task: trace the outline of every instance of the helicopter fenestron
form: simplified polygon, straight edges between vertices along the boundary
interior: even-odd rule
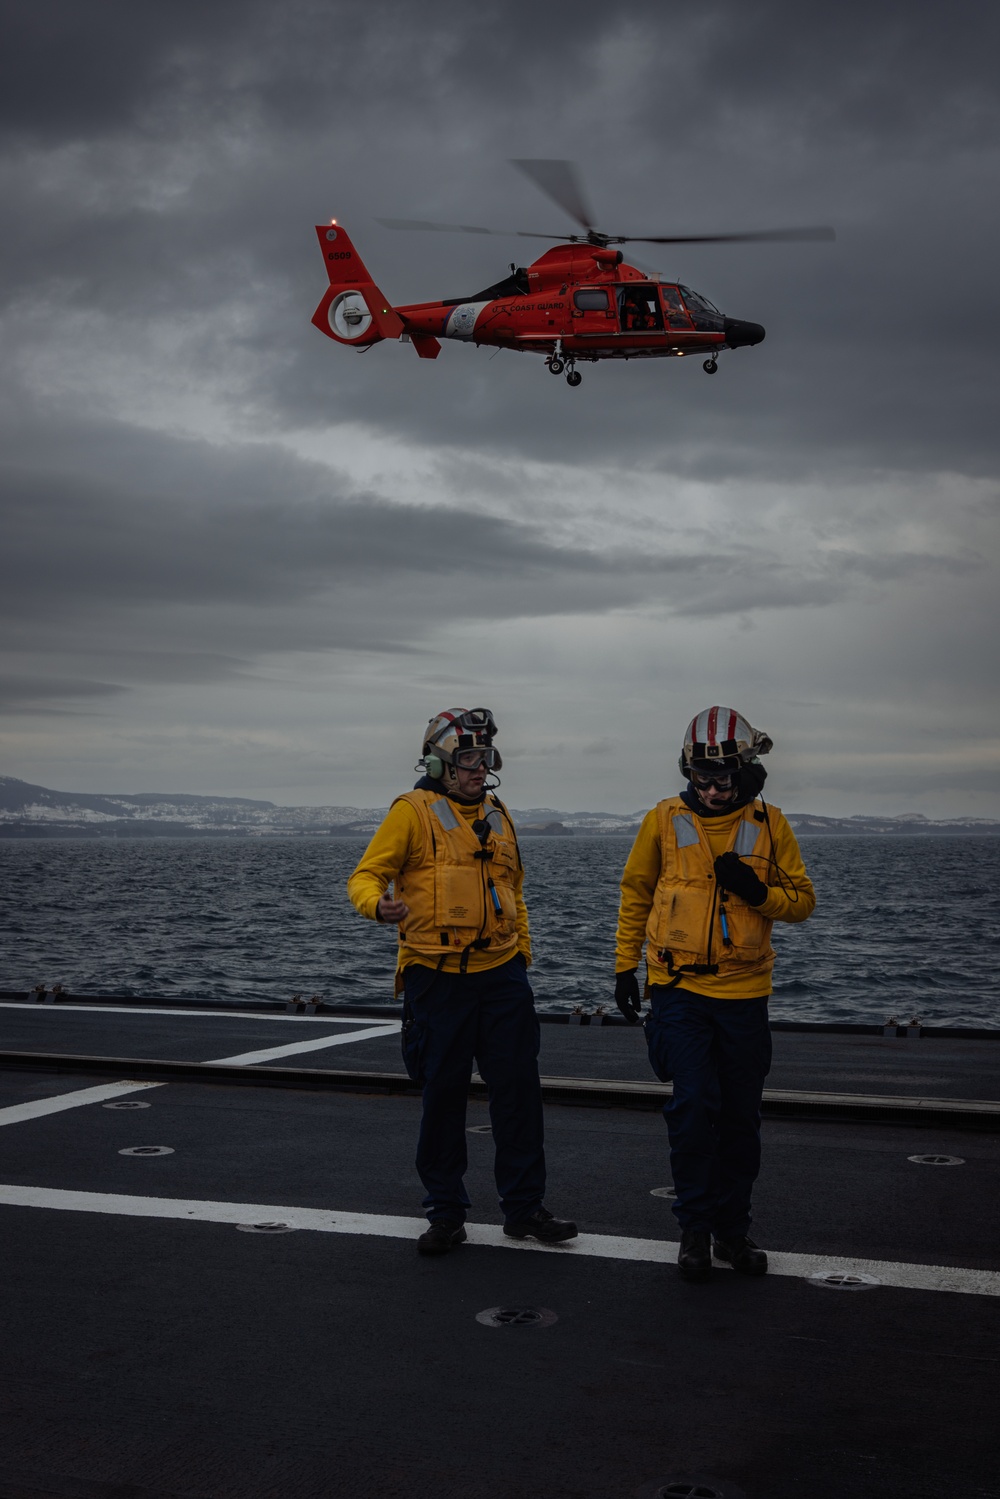
[[[565,374],[570,387],[583,381],[576,364],[606,359],[677,358],[703,353],[703,370],[716,374],[719,352],[760,344],[766,334],[761,324],[726,316],[701,294],[682,283],[626,263],[619,245],[627,243],[680,244],[833,240],[834,230],[820,227],[687,236],[630,236],[605,234],[595,228],[570,162],[522,160],[513,163],[582,226],[583,234],[546,235],[530,231],[510,231],[513,235],[561,241],[526,268],[511,264],[509,275],[475,295],[393,307],[375,284],[345,229],[335,220],[315,227],[330,283],[311,321],[332,340],[362,350],[388,338],[411,343],[420,358],[436,359],[444,339],[540,354],[553,375]],[[496,235],[506,231],[414,220],[380,220],[389,228]]]

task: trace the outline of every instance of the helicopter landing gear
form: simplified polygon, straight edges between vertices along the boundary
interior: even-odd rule
[[[703,362],[703,368],[706,373],[713,374],[717,372],[718,368],[717,361],[713,358],[709,358]]]
[[[576,372],[574,355],[570,354],[567,358],[563,352],[561,338],[556,340],[553,351],[545,360],[546,366],[551,374],[559,375],[565,372],[568,384],[572,387],[579,386],[582,382],[582,375]]]
[[[546,359],[546,365],[552,375],[562,374],[568,362],[570,371],[572,371],[574,361],[571,359],[567,360],[564,358],[561,338],[557,338],[552,352]]]

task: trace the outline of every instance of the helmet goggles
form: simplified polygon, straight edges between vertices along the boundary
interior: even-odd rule
[[[703,769],[692,767],[690,773],[691,784],[697,789],[706,790],[713,788],[719,791],[727,791],[732,790],[738,773],[736,769],[728,770],[723,766],[712,765]]]
[[[476,769],[482,766],[488,769],[498,768],[499,756],[497,750],[493,745],[457,750],[452,754],[452,762],[455,767],[461,769]]]

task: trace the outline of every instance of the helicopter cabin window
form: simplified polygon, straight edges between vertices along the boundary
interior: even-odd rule
[[[608,311],[608,300],[607,291],[601,288],[585,288],[576,291],[574,295],[574,307],[581,311]]]
[[[703,296],[682,285],[679,287],[696,329],[703,331],[724,331],[724,320],[722,314]]]
[[[631,283],[621,288],[619,295],[619,311],[622,332],[663,331],[663,319],[659,304],[656,286]]]

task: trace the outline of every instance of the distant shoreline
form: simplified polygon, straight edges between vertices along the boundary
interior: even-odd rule
[[[0,841],[17,842],[40,841],[137,841],[145,839],[265,842],[310,839],[364,841],[371,837],[375,828],[328,827],[237,828],[209,828],[184,824],[123,822],[120,826],[100,824],[19,823],[0,821]],[[800,840],[831,837],[866,839],[881,837],[921,839],[949,837],[1000,837],[1000,823],[971,825],[940,823],[852,826],[845,820],[836,825],[795,827],[795,820],[788,818]],[[561,826],[557,828],[518,827],[520,839],[561,838],[610,840],[634,838],[640,824],[609,828]]]
[[[191,837],[303,837],[370,838],[386,814],[388,807],[366,808],[348,806],[284,807],[262,800],[169,793],[127,795],[63,792],[0,775],[0,839]],[[786,811],[785,816],[798,836],[1000,836],[1000,820],[971,817],[932,820],[919,813],[883,817],[860,815],[842,818]],[[584,811],[569,812],[539,807],[509,810],[521,837],[634,837],[648,809],[625,814]]]

